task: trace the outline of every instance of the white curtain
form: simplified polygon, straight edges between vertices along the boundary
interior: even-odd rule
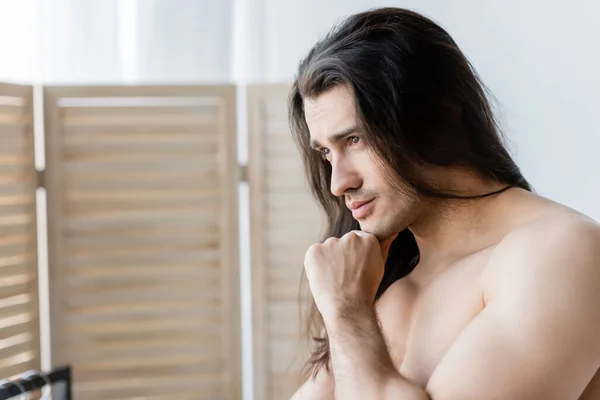
[[[36,62],[37,28],[35,14],[36,13],[35,0],[0,0],[0,80],[5,82],[22,83],[27,83],[31,82],[35,74]]]
[[[232,39],[232,2],[228,0],[213,1],[209,0],[139,0],[137,4],[137,60],[136,64],[137,78],[141,81],[200,82],[230,82],[232,73],[231,57]]]
[[[41,53],[41,62],[42,80],[46,83],[54,84],[93,83],[116,83],[121,81],[123,75],[121,65],[119,49],[119,0],[50,0],[52,1],[38,1],[39,11]]]
[[[0,80],[28,83],[38,79],[50,84],[113,84],[138,82],[145,83],[211,83],[232,81],[232,0],[0,0]]]

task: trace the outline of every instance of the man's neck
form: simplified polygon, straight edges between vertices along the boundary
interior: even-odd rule
[[[420,253],[420,264],[427,268],[432,268],[431,274],[437,274],[437,270],[496,244],[509,230],[510,221],[502,216],[522,189],[510,189],[504,192],[481,199],[467,200],[454,200],[435,202],[426,206],[420,216],[409,228],[415,237]]]

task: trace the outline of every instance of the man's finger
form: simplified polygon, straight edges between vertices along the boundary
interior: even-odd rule
[[[355,234],[360,237],[367,238],[374,237],[374,235],[370,233],[359,230],[353,230],[347,233],[350,234]]]

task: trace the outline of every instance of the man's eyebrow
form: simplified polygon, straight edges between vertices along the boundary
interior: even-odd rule
[[[341,141],[346,138],[350,134],[358,132],[359,130],[358,126],[352,126],[329,136],[328,139],[329,142],[334,144]],[[317,140],[311,139],[310,142],[310,147],[314,149],[319,149],[323,147]]]

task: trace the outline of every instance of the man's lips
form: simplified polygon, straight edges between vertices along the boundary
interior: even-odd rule
[[[353,219],[359,220],[367,217],[371,213],[373,208],[372,203],[374,199],[364,201],[354,201],[347,204],[348,208],[352,211]]]
[[[371,202],[373,199],[369,200],[363,201],[354,201],[347,204],[347,207],[351,210],[353,211],[361,207],[366,204]]]

